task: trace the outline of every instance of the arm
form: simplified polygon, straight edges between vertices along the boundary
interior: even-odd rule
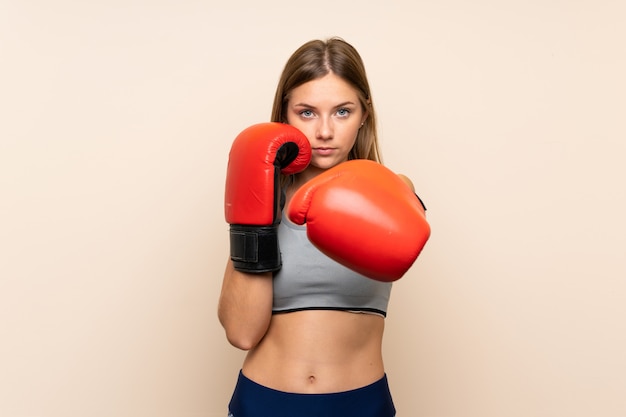
[[[318,175],[299,188],[291,198],[287,211],[289,218],[296,224],[307,224],[307,236],[312,243],[325,254],[343,265],[372,279],[388,282],[401,278],[419,255],[430,235],[430,227],[424,216],[424,210],[415,194],[403,179],[377,162],[363,159],[357,159],[344,162]]]
[[[400,178],[401,179],[408,185],[412,192],[415,192],[415,189],[413,184],[411,180],[406,176],[402,174],[397,174]]]
[[[426,214],[426,211],[422,201],[417,194],[416,194],[414,185],[412,181],[406,176],[402,174],[397,174],[400,179],[402,179],[409,187],[419,200],[421,204],[421,209],[424,215]]]
[[[305,135],[294,127],[279,123],[262,123],[250,127],[241,132],[232,144],[227,169],[225,200],[225,217],[230,226],[230,258],[226,266],[218,308],[218,317],[225,330],[228,341],[234,346],[244,350],[250,350],[258,344],[267,331],[271,319],[273,299],[273,272],[281,268],[281,259],[278,241],[278,227],[281,216],[281,204],[280,173],[288,175],[305,169],[309,162],[311,153],[310,145]]]
[[[253,274],[238,271],[234,269],[232,261],[229,259],[226,266],[218,307],[218,317],[225,331],[228,341],[234,346],[243,350],[249,350],[256,346],[263,337],[268,329],[272,311],[273,286],[272,273]]]

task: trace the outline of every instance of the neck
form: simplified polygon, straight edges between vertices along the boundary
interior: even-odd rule
[[[295,175],[294,176],[292,184],[295,190],[297,189],[305,183],[314,178],[326,170],[318,168],[317,167],[309,166],[302,172]]]

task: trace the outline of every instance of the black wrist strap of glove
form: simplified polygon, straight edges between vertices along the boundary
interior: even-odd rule
[[[277,233],[278,229],[276,225],[267,226],[230,225],[230,254],[235,269],[243,272],[254,273],[259,273],[276,271],[280,269],[282,264],[281,259]]]

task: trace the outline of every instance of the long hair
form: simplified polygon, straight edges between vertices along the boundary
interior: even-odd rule
[[[305,83],[322,77],[332,72],[355,88],[363,111],[369,114],[359,131],[354,145],[347,159],[367,159],[382,163],[382,159],[379,148],[377,135],[376,116],[364,64],[357,50],[351,45],[339,37],[333,37],[326,40],[313,40],[306,43],[297,49],[288,60],[281,75],[275,94],[271,117],[272,122],[286,122],[286,109],[291,92],[297,87]]]

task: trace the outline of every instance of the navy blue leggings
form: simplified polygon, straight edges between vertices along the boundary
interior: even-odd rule
[[[265,387],[247,378],[240,371],[239,376],[229,407],[229,417],[391,417],[395,416],[395,409],[389,389],[386,375],[379,380],[367,386],[353,390],[343,392],[326,394],[302,394],[288,393]]]

